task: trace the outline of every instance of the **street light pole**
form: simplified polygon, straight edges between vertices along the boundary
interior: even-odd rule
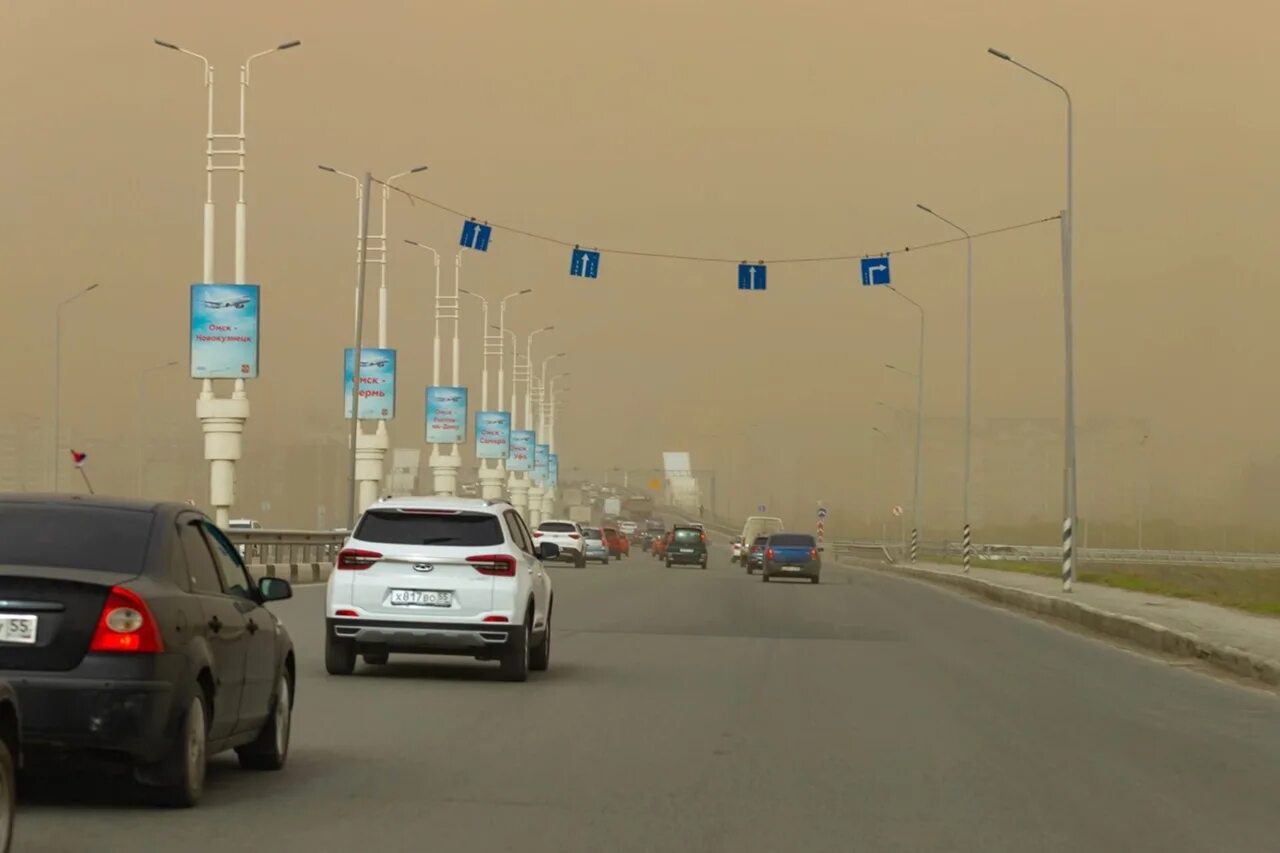
[[[536,430],[538,443],[547,443],[546,399],[547,395],[547,367],[550,362],[565,356],[562,352],[545,357],[542,361],[540,380],[536,382],[532,374],[532,363],[530,363],[530,401],[535,400],[538,419]],[[529,500],[531,516],[536,524],[540,522],[546,509],[545,495],[550,491],[534,480],[529,491]],[[527,411],[534,411],[532,402]]]
[[[145,424],[146,420],[143,414],[143,407],[145,399],[145,381],[151,373],[178,365],[177,359],[146,367],[140,372],[138,380],[137,413],[138,418],[137,441],[137,491],[140,498],[145,496],[144,464],[145,454]]]
[[[299,46],[302,42],[294,40],[249,56],[240,67],[239,128],[236,134],[215,134],[214,129],[214,69],[207,57],[166,41],[154,39],[156,45],[199,59],[203,64],[206,93],[206,197],[204,205],[202,282],[215,283],[214,255],[215,211],[213,196],[213,172],[223,170],[237,171],[238,195],[235,217],[235,283],[246,283],[247,208],[245,189],[247,94],[250,83],[251,64],[255,59]],[[203,379],[197,402],[197,413],[205,436],[204,456],[210,465],[210,502],[214,509],[216,523],[224,527],[230,519],[230,509],[235,500],[235,464],[241,457],[244,426],[251,412],[244,379],[238,378],[233,381],[233,391],[229,398],[216,398],[212,379]],[[234,158],[234,166],[214,163],[218,157]],[[234,140],[234,148],[217,147],[219,140]]]
[[[949,225],[964,234],[966,245],[965,345],[964,453],[963,472],[963,569],[966,574],[970,571],[972,547],[970,509],[971,453],[972,439],[972,304],[973,287],[972,268],[972,236],[969,231],[922,204],[917,204],[918,208]]]
[[[369,214],[369,194],[371,175],[366,171],[362,183],[360,233],[361,237],[359,247],[361,260],[357,268],[356,282],[357,298],[353,356],[352,401],[350,433],[350,485],[348,509],[348,531],[354,531],[359,511],[358,478],[359,444],[359,395],[362,360],[360,356],[363,344],[364,299],[367,267],[366,256]]]
[[[1074,392],[1073,290],[1073,243],[1074,221],[1073,188],[1073,105],[1070,93],[1065,86],[1016,60],[1008,54],[990,47],[990,54],[1019,68],[1058,89],[1065,96],[1066,112],[1066,204],[1061,221],[1062,271],[1064,310],[1064,346],[1065,368],[1064,393],[1064,506],[1062,566],[1063,591],[1070,592],[1075,579],[1077,561],[1074,546],[1074,531],[1077,521],[1077,485]]]
[[[57,492],[59,487],[59,475],[61,463],[61,438],[60,434],[61,418],[61,341],[62,313],[65,306],[99,287],[97,282],[84,288],[59,302],[55,309],[54,373],[53,392],[54,401],[53,410],[53,420],[52,487],[52,492]]]
[[[917,407],[916,438],[912,507],[913,513],[910,556],[910,561],[915,564],[922,535],[922,512],[921,501],[923,414],[923,401],[925,358],[925,311],[920,304],[891,286],[888,287],[893,293],[909,303],[917,309],[920,319],[916,381],[917,387]]]

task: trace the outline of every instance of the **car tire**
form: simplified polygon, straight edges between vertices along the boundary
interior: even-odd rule
[[[180,728],[181,735],[172,745],[168,754],[160,762],[158,778],[158,796],[161,804],[175,808],[190,808],[198,803],[203,793],[207,763],[207,736],[209,721],[206,701],[202,687],[197,684],[187,710],[183,716]]]
[[[9,745],[0,740],[0,851],[9,851],[12,838],[16,807],[16,790],[17,784],[16,757],[10,752]]]
[[[387,664],[389,660],[389,652],[382,652],[380,653],[368,653],[361,655],[365,664],[378,666]]]
[[[820,583],[820,579],[818,575],[815,575],[810,579],[812,584],[818,584]]]
[[[706,570],[708,567],[708,562],[704,557],[704,559],[701,563],[701,569]]]
[[[283,768],[287,760],[290,742],[293,693],[287,670],[280,675],[276,694],[268,720],[263,726],[254,742],[236,749],[240,765],[244,769],[267,771],[276,771]]]
[[[761,569],[762,577],[762,582],[766,583],[770,582],[770,577],[767,570]]]
[[[604,565],[608,565],[610,561],[608,557],[607,557],[602,560],[602,564]]]
[[[669,559],[665,561],[665,564],[666,568],[671,568],[673,564],[672,563]]]
[[[529,660],[529,668],[533,671],[546,671],[549,666],[551,650],[552,612],[549,608],[542,641],[533,648]]]
[[[500,672],[503,680],[513,682],[523,682],[527,680],[531,661],[531,629],[532,613],[526,614],[521,633],[512,635],[507,648],[500,659]]]
[[[326,671],[331,675],[350,675],[354,672],[356,660],[356,649],[353,640],[339,638],[330,634],[326,637],[325,650],[325,661]]]
[[[587,564],[585,553],[583,553],[576,558],[575,563],[576,568],[585,568]]]

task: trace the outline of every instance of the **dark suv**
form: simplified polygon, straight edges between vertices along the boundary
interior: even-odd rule
[[[677,564],[688,564],[699,565],[703,570],[707,568],[708,554],[705,531],[697,527],[677,525],[672,529],[671,540],[668,544],[665,557],[667,567]]]

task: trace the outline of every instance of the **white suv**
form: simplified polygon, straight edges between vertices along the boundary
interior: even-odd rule
[[[578,568],[586,568],[585,541],[582,527],[578,522],[560,519],[550,519],[542,522],[532,536],[540,543],[547,542],[558,546],[558,559],[571,562]]]
[[[380,500],[366,510],[339,554],[327,584],[325,661],[330,675],[352,674],[358,654],[370,665],[386,664],[391,652],[457,655],[500,661],[502,674],[510,681],[525,681],[530,670],[546,670],[549,664],[553,599],[551,581],[541,561],[559,557],[559,549],[552,543],[537,543],[517,511],[506,501],[445,497],[411,497]]]

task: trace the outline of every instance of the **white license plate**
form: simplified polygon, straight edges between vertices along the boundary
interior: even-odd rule
[[[32,644],[36,643],[38,617],[34,615],[0,615],[0,643]]]
[[[452,603],[452,593],[447,591],[416,590],[408,589],[393,589],[391,592],[390,603],[394,605],[410,605],[444,607],[449,607]]]
[[[679,548],[680,553],[690,554],[694,552],[694,549],[690,548]]]

